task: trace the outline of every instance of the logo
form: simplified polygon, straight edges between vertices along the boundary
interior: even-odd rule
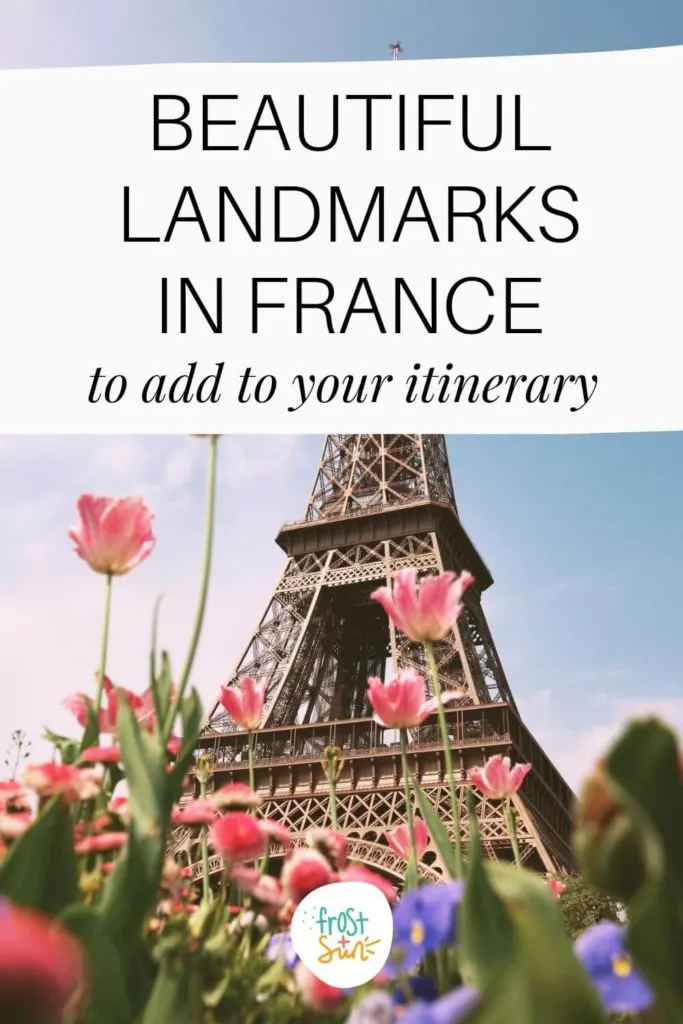
[[[297,907],[291,923],[291,939],[294,950],[302,962],[318,979],[331,986],[344,989],[358,987],[373,979],[385,966],[391,949],[393,934],[393,920],[390,906],[386,898],[378,888],[365,882],[339,882],[323,886],[308,894]]]

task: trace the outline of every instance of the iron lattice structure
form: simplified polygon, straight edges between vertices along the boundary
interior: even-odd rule
[[[443,688],[462,690],[463,698],[446,711],[457,786],[467,787],[469,770],[495,752],[533,763],[533,768],[515,802],[518,815],[518,839],[523,859],[534,869],[555,873],[575,867],[570,846],[573,794],[521,721],[482,608],[481,595],[494,581],[459,519],[444,435],[328,435],[303,520],[283,525],[276,539],[288,559],[269,603],[231,676],[231,684],[247,674],[268,684],[263,728],[256,740],[256,785],[264,801],[263,813],[288,825],[299,843],[308,828],[328,823],[328,785],[321,759],[326,745],[340,748],[345,762],[337,787],[339,827],[347,834],[351,856],[401,879],[405,866],[387,846],[383,833],[405,820],[399,736],[373,722],[367,695],[367,679],[411,666],[429,678],[424,650],[394,628],[370,594],[401,569],[414,568],[422,576],[447,570],[472,572],[476,583],[466,591],[464,612],[448,636],[434,646]],[[414,772],[441,817],[453,829],[441,738],[435,715],[410,733],[410,755]],[[200,739],[200,752],[212,756],[214,785],[247,780],[246,742],[217,704]],[[511,860],[512,852],[500,804],[481,799],[479,810],[483,843],[490,858]],[[437,850],[430,848],[424,858],[424,874],[436,878],[444,873]],[[184,849],[194,864],[199,860],[189,829],[176,836],[176,853]],[[467,836],[466,801],[462,800],[461,831]],[[221,867],[214,857],[211,870]]]

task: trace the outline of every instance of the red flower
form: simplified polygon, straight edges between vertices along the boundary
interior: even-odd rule
[[[153,515],[141,498],[116,499],[85,494],[78,499],[77,506],[80,521],[78,527],[69,530],[68,535],[74,541],[76,553],[96,572],[108,575],[124,575],[150,555],[156,542],[152,529]]]
[[[244,812],[234,812],[228,814],[214,824],[212,831],[212,841],[218,849],[226,863],[230,864],[257,859],[265,852],[269,839],[268,834],[254,817]]]
[[[395,829],[385,833],[388,844],[393,851],[404,860],[408,861],[410,847],[408,827],[407,823],[403,823]],[[416,858],[420,860],[427,848],[429,841],[429,834],[425,822],[419,818],[415,818],[413,825]]]
[[[108,852],[122,847],[128,840],[128,833],[124,832],[107,832],[96,835],[88,836],[76,843],[74,848],[77,855],[84,855],[93,852]]]
[[[34,912],[19,908],[4,902],[0,904],[0,1020],[9,1024],[59,1024],[69,1008],[73,1009],[84,984],[84,964],[79,945],[73,937],[50,920]]]
[[[118,704],[120,695],[127,701],[139,723],[150,731],[155,727],[155,713],[153,695],[150,688],[141,695],[122,688],[116,687],[106,675],[103,681],[104,702],[99,714],[98,727],[100,733],[114,734],[117,728]],[[61,702],[61,705],[71,712],[83,728],[87,725],[88,709],[93,706],[92,699],[78,692],[69,696]]]
[[[332,881],[332,869],[326,858],[315,850],[297,850],[283,866],[281,880],[283,889],[287,897],[298,903],[310,892]]]
[[[378,601],[399,630],[415,642],[423,643],[439,640],[447,635],[462,611],[462,598],[465,591],[475,578],[465,571],[458,578],[451,571],[423,579],[418,593],[416,570],[408,569],[396,573],[393,590],[389,587],[382,587],[371,595],[374,600]]]
[[[25,786],[34,791],[42,798],[60,794],[69,802],[85,801],[93,798],[101,792],[102,773],[96,769],[80,768],[70,765],[48,762],[41,765],[34,765],[27,768],[24,778]]]
[[[21,811],[9,813],[0,810],[0,837],[4,840],[14,840],[20,837],[28,828],[32,824],[33,818],[31,813],[27,811]]]
[[[531,770],[531,764],[518,764],[511,768],[510,758],[498,754],[490,757],[483,768],[478,767],[471,770],[470,777],[473,784],[486,796],[492,799],[502,799],[510,797],[519,790],[526,776]]]
[[[352,864],[339,873],[339,877],[340,881],[364,882],[368,884],[372,884],[380,890],[391,905],[395,902],[397,895],[397,890],[385,879],[382,876],[360,864]]]
[[[172,823],[177,824],[194,825],[199,826],[212,824],[217,816],[214,808],[210,801],[206,799],[197,799],[190,802],[183,807],[174,809],[171,814],[171,819]]]
[[[316,977],[301,961],[296,967],[294,972],[297,985],[303,1003],[313,1009],[323,1013],[331,1011],[337,1007],[344,997],[343,991],[337,988],[328,985]]]
[[[558,900],[562,894],[566,889],[566,885],[554,877],[550,877],[547,881],[548,887],[555,900]]]
[[[244,676],[239,683],[238,688],[222,687],[220,698],[220,702],[238,726],[247,731],[259,730],[266,691],[266,683],[258,683],[250,676]]]
[[[426,685],[423,677],[410,668],[402,671],[395,677],[386,682],[376,677],[371,677],[368,681],[368,697],[375,711],[374,719],[381,725],[391,728],[412,728],[420,724],[437,709],[437,699],[426,697]],[[448,691],[441,694],[442,704],[461,698],[463,694],[459,691]]]

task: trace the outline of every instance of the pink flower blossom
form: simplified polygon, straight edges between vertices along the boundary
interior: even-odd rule
[[[288,898],[298,903],[310,892],[332,881],[332,870],[330,864],[324,856],[315,850],[298,850],[285,863],[282,869],[281,881],[283,889]]]
[[[404,860],[408,861],[410,848],[408,824],[403,823],[393,830],[385,833],[388,844],[393,851]],[[419,862],[427,848],[429,841],[429,834],[425,822],[419,818],[415,818],[413,824],[416,857]]]
[[[211,802],[207,799],[198,799],[189,802],[183,807],[175,808],[171,814],[171,820],[173,824],[195,825],[198,826],[212,824],[216,817],[216,812]]]
[[[283,907],[287,900],[279,881],[271,876],[263,873],[259,869],[241,865],[236,865],[230,869],[230,879],[239,889],[255,898],[260,902],[275,907]]]
[[[124,575],[150,555],[156,542],[152,529],[153,515],[140,497],[119,499],[84,494],[78,499],[77,506],[80,521],[78,527],[69,530],[68,535],[74,541],[76,553],[96,572],[108,575]]]
[[[312,1009],[322,1013],[330,1012],[335,1009],[344,998],[344,994],[342,990],[328,985],[317,978],[303,963],[299,961],[294,971],[295,978],[303,1003]]]
[[[102,771],[97,769],[80,768],[70,765],[47,762],[40,765],[32,765],[27,768],[24,778],[25,786],[37,793],[43,799],[60,793],[68,802],[86,801],[95,798],[101,791]]]
[[[93,852],[107,852],[121,848],[128,840],[128,832],[105,832],[99,834],[87,836],[76,843],[74,848],[77,855],[84,855]]]
[[[566,885],[556,878],[550,877],[547,882],[550,891],[554,899],[558,900],[562,894],[566,889]]]
[[[347,839],[345,835],[330,828],[313,828],[308,831],[306,835],[307,844],[326,858],[335,870],[345,867],[347,862]]]
[[[238,687],[222,687],[220,698],[220,702],[238,726],[247,731],[255,731],[260,727],[266,690],[266,683],[258,683],[249,676],[243,676],[239,682]]]
[[[214,791],[209,797],[210,802],[217,811],[258,809],[262,802],[261,797],[248,786],[242,783],[230,783]]]
[[[471,770],[470,777],[473,784],[486,796],[492,799],[501,799],[508,798],[518,791],[531,768],[531,764],[518,764],[511,768],[510,758],[498,754],[490,757],[483,768],[478,767]]]
[[[437,576],[426,577],[421,583],[418,591],[416,570],[408,569],[397,573],[394,579],[393,592],[390,587],[379,588],[370,596],[379,603],[398,629],[415,642],[423,643],[439,640],[446,636],[463,610],[462,598],[465,591],[474,581],[474,577],[465,571],[457,577],[451,572],[444,572]]]
[[[286,843],[290,841],[289,831],[283,826],[269,819],[257,819],[246,812],[230,812],[214,823],[211,835],[212,842],[220,852],[226,864],[230,865],[246,861],[255,860],[264,854],[272,837],[279,842]]]
[[[153,730],[155,723],[155,712],[153,695],[150,689],[139,695],[129,690],[115,686],[106,675],[103,681],[103,705],[99,713],[98,728],[101,733],[116,734],[119,700],[120,696],[128,703],[139,723],[149,731]],[[80,692],[69,696],[60,704],[72,713],[83,728],[87,725],[88,711],[93,705],[93,700]]]
[[[11,813],[0,811],[0,837],[4,840],[14,840],[20,837],[30,826],[33,820],[32,813],[25,811],[19,811]]]
[[[62,1020],[75,1018],[76,1003],[84,985],[84,960],[79,946],[75,939],[55,922],[35,912],[4,903],[0,909],[0,1020],[10,1022],[39,1022],[43,1024],[59,1024]]]
[[[384,683],[380,678],[372,677],[368,680],[368,696],[375,713],[374,718],[379,724],[391,728],[411,728],[420,724],[437,709],[438,703],[436,698],[426,698],[426,685],[423,677],[410,668],[399,672],[398,676]],[[459,691],[446,691],[440,696],[443,704],[462,698],[463,694]]]
[[[122,756],[120,748],[115,746],[103,747],[94,746],[86,748],[82,753],[79,760],[82,762],[118,764],[121,760]]]
[[[392,904],[396,901],[397,895],[397,890],[384,877],[361,864],[352,864],[339,873],[339,880],[344,881],[363,882],[374,885],[382,892],[389,903]]]

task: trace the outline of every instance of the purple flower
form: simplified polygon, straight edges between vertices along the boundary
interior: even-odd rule
[[[347,1019],[346,1024],[395,1024],[396,1018],[393,1003],[386,992],[377,991],[370,994],[354,1008]]]
[[[415,967],[425,955],[454,940],[456,925],[456,908],[462,898],[463,890],[462,881],[426,885],[405,894],[394,911],[394,936],[393,949],[401,955],[400,964],[402,969],[408,971]]]
[[[405,980],[414,1000],[425,1002],[431,1002],[437,999],[439,994],[437,986],[431,978],[427,977],[409,977]],[[406,995],[402,987],[396,990],[392,995],[392,1000],[395,1005],[404,1005],[406,1002]]]
[[[603,921],[591,927],[578,938],[574,947],[578,958],[593,981],[605,1009],[612,1013],[642,1013],[654,1004],[654,996],[646,982],[636,969],[626,949],[624,927],[610,921]]]
[[[474,989],[468,986],[463,986],[430,1003],[417,1002],[410,1005],[400,1017],[400,1024],[456,1024],[460,1021],[474,1008],[478,1001],[478,994]]]
[[[295,967],[299,960],[298,956],[294,950],[289,932],[285,932],[274,935],[271,939],[266,948],[265,954],[267,958],[275,961],[281,960],[287,969],[291,970]]]

